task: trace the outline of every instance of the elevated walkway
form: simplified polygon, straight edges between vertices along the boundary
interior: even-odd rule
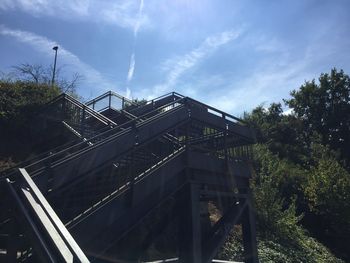
[[[108,92],[84,104],[64,93],[47,105],[40,117],[46,126],[54,123],[61,125],[70,135],[66,143],[50,151],[25,162],[1,174],[0,188],[0,252],[0,257],[10,262],[113,262],[117,259],[136,263],[149,256],[147,252],[152,244],[156,244],[158,238],[175,226],[174,239],[163,254],[173,254],[179,262],[194,263],[211,262],[235,225],[242,225],[245,262],[258,262],[257,256],[254,219],[249,188],[251,150],[249,146],[255,142],[254,133],[242,120],[197,101],[173,92],[152,100],[138,104],[112,92]],[[210,222],[208,213],[201,211],[210,204],[215,204],[220,214],[218,221]]]

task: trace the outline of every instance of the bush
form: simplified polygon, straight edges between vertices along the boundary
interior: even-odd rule
[[[35,125],[33,120],[35,115],[43,105],[55,97],[59,95],[60,91],[57,87],[52,87],[46,84],[41,84],[25,81],[12,81],[0,80],[0,158],[4,162],[3,167],[13,165],[14,162],[17,162],[22,160],[34,152],[33,145],[33,138],[31,132],[31,128]],[[11,162],[5,161],[9,158],[11,158]]]
[[[304,186],[304,191],[310,210],[324,219],[328,221],[328,232],[332,232],[340,236],[350,236],[350,175],[335,158],[335,154],[329,148],[316,143],[313,147],[313,158],[315,165],[311,169]]]
[[[0,81],[0,124],[4,127],[9,128],[13,130],[19,127],[27,125],[30,117],[35,112],[44,104],[60,94],[58,87],[51,87],[46,84],[39,84],[32,82],[14,81],[16,82],[6,81]]]

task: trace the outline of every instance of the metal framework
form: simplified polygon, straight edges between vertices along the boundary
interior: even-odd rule
[[[133,102],[113,92],[108,92],[84,104],[64,93],[49,103],[40,116],[41,127],[60,126],[59,132],[66,132],[67,142],[0,174],[0,262],[120,262],[140,262],[149,248],[165,231],[173,231],[174,241],[163,255],[175,258],[172,262],[193,263],[211,262],[236,224],[242,226],[245,263],[258,263],[254,215],[249,187],[251,150],[250,146],[255,141],[253,132],[242,120],[197,101],[173,92],[141,104]],[[214,205],[220,212],[221,218],[209,221],[208,205]]]

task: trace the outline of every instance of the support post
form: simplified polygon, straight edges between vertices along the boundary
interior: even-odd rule
[[[248,204],[245,209],[242,216],[242,226],[243,238],[244,254],[244,258],[246,263],[259,263],[258,256],[257,248],[256,233],[255,218],[252,209],[250,199],[248,196]]]
[[[18,238],[18,234],[16,230],[15,221],[14,223],[14,218],[12,218],[9,229],[8,238],[7,249],[6,258],[6,262],[10,263],[14,263],[17,262],[17,252]]]
[[[111,107],[111,101],[112,95],[110,91],[109,98],[109,110]]]
[[[188,183],[184,188],[183,196],[184,196],[183,208],[180,212],[179,231],[179,263],[202,263],[202,250],[201,233],[200,214],[199,185],[192,183]]]
[[[81,134],[84,138],[85,132],[85,125],[86,111],[86,107],[87,106],[83,105],[82,112],[81,128]]]

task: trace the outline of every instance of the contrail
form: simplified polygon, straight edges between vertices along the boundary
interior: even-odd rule
[[[133,76],[135,65],[135,53],[133,52],[130,59],[130,63],[127,77],[127,82],[128,84],[131,80]]]
[[[136,60],[135,59],[135,49],[136,45],[137,37],[141,24],[142,15],[143,11],[144,4],[144,0],[140,0],[140,4],[138,14],[137,20],[134,27],[134,37],[133,50],[130,59],[129,68],[127,76],[126,95],[126,97],[131,98],[131,90],[129,86],[134,74]]]

